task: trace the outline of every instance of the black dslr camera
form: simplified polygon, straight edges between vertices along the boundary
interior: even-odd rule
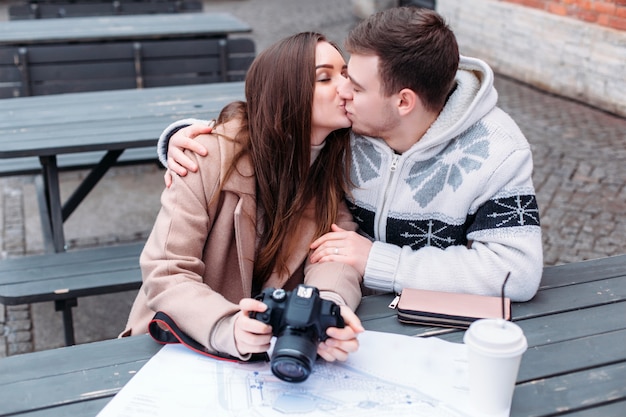
[[[249,316],[272,326],[273,335],[277,337],[271,360],[271,369],[274,375],[287,382],[301,382],[307,379],[310,374],[317,355],[317,347],[320,342],[327,339],[326,330],[330,327],[344,328],[345,324],[340,314],[340,307],[332,301],[321,299],[317,288],[300,284],[292,293],[281,289],[267,288],[255,298],[268,306],[265,312],[251,312]]]

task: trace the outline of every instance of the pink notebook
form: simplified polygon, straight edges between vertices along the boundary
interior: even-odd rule
[[[510,321],[511,315],[511,307],[509,298],[456,293],[411,289],[404,289],[398,302],[397,309],[398,319],[404,323],[431,325],[449,327],[467,328],[473,321],[483,318],[503,318]]]

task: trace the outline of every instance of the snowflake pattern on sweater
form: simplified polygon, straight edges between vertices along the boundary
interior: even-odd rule
[[[411,211],[406,209],[404,192],[391,191],[388,204],[395,212],[390,209],[385,220],[377,219],[374,201],[365,201],[374,184],[384,184],[385,157],[370,139],[361,138],[353,142],[353,150],[351,172],[353,183],[357,186],[354,192],[356,199],[347,203],[362,233],[372,239],[376,238],[377,223],[384,222],[385,242],[401,246],[408,246],[415,250],[428,246],[444,249],[456,245],[467,245],[472,233],[522,226],[539,226],[539,212],[535,195],[521,192],[494,196],[481,205],[474,213],[465,212],[464,218],[459,221],[459,217],[443,207],[424,209],[438,196],[443,196],[446,205],[462,205],[471,203],[461,199],[456,193],[463,185],[464,181],[475,181],[486,174],[478,172],[493,169],[483,165],[490,155],[489,129],[480,121],[459,137],[449,143],[431,159],[412,161],[410,167],[404,170],[400,180],[411,192],[410,197],[421,210]],[[463,188],[476,189],[473,198],[480,193],[479,186],[469,185]],[[472,172],[478,173],[476,177],[469,177]],[[358,189],[365,189],[365,193],[361,194]],[[400,185],[399,190],[405,189]]]
[[[469,130],[463,140],[452,141],[442,153],[428,161],[415,163],[409,173],[409,177],[405,180],[414,192],[413,199],[423,207],[427,206],[437,194],[443,191],[445,186],[449,186],[456,191],[462,184],[464,180],[464,174],[480,169],[484,162],[489,156],[488,132],[480,122]]]

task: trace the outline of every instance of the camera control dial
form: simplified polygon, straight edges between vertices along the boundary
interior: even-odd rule
[[[285,299],[287,294],[285,290],[283,289],[275,289],[272,294],[272,299],[279,302],[284,300]]]

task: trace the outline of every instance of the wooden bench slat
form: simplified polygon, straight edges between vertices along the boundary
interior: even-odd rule
[[[132,42],[95,42],[88,44],[61,44],[39,45],[29,45],[25,47],[15,47],[14,54],[19,52],[20,49],[27,53],[27,60],[30,65],[64,62],[75,63],[86,61],[129,60],[133,58]]]
[[[175,60],[164,58],[158,58],[142,61],[142,72],[144,77],[156,76],[167,77],[167,76],[184,78],[197,77],[206,74],[210,74],[219,79],[221,73],[219,57],[207,56],[193,56],[191,57],[178,58]],[[199,81],[197,84],[201,84]]]
[[[57,355],[56,350],[44,350],[22,355],[9,356],[0,360],[0,392],[4,390],[6,386],[16,381],[27,381],[43,376],[80,372],[84,370],[84,364],[89,363],[95,368],[104,367],[112,363],[132,363],[153,355],[161,348],[160,344],[151,341],[151,337],[146,334],[122,339],[106,340],[93,344],[83,344],[70,347],[74,356],[81,359],[76,361],[66,361],[60,362],[52,359]],[[111,349],[111,344],[118,344],[123,343],[126,348],[121,350]],[[147,339],[151,343],[146,343]]]
[[[241,79],[241,72],[248,68],[254,57],[254,44],[251,40],[187,39],[177,40],[108,43],[102,43],[91,45],[78,44],[58,45],[41,45],[23,48],[24,53],[21,58],[22,75],[28,73],[27,78],[23,78],[19,94],[42,95],[69,92],[96,91],[142,87],[193,84],[237,80]],[[231,61],[227,54],[228,68],[233,65],[233,76],[224,75],[221,55],[223,47],[228,55],[231,48],[236,54]],[[3,94],[14,97],[17,86]],[[135,54],[140,55],[138,66]]]
[[[36,255],[4,260],[0,264],[0,299],[3,304],[13,305],[64,299],[71,299],[83,296],[94,295],[137,289],[141,283],[141,273],[139,265],[139,257],[144,243],[94,248],[59,253]]]
[[[626,397],[626,384],[615,385],[615,381],[623,381],[623,375],[626,375],[626,363],[615,364],[560,376],[543,380],[526,383],[517,386],[514,395],[511,417],[530,417],[538,415],[547,415],[551,410],[555,415],[562,411],[561,404],[565,403],[573,405],[568,411],[582,410],[592,407],[597,404],[609,404],[620,398]],[[567,400],[562,399],[567,396]]]
[[[132,61],[125,62],[97,62],[48,64],[31,68],[30,76],[33,87],[47,84],[56,85],[62,84],[66,89],[59,89],[60,93],[75,92],[71,82],[78,84],[84,84],[94,81],[105,82],[109,79],[115,79],[119,78],[124,81],[131,80],[131,83],[125,88],[135,88],[135,70]],[[97,91],[103,89],[98,87],[98,84],[93,84],[93,90],[84,90],[87,91]],[[44,95],[36,93],[32,95]]]
[[[39,267],[44,267],[67,264],[88,264],[95,261],[99,261],[119,257],[138,256],[142,251],[144,243],[136,243],[116,245],[74,250],[61,253],[33,255],[16,257],[0,260],[0,273],[4,274],[13,271],[17,271],[30,268],[33,264]]]
[[[591,260],[556,266],[550,266],[545,268],[543,274],[540,288],[549,288],[570,285],[592,280],[598,280],[623,275],[626,270],[626,255],[618,255],[599,260]]]
[[[514,313],[514,317],[519,320],[527,318],[535,317],[539,315],[547,315],[572,309],[571,304],[572,297],[576,297],[578,306],[585,307],[590,307],[606,303],[621,302],[626,300],[626,281],[621,277],[600,280],[582,283],[575,286],[570,286],[550,288],[539,291],[533,300],[533,303],[515,303],[512,307]]]
[[[72,312],[72,307],[76,306],[78,297],[99,295],[138,289],[142,282],[139,258],[144,243],[92,248],[66,252],[27,256],[0,261],[0,303],[7,305],[15,305],[50,301],[54,301],[56,310],[63,312],[63,317],[66,345],[74,345],[74,334]]]
[[[86,273],[82,276],[44,280],[36,282],[30,282],[2,285],[0,289],[0,301],[6,305],[17,305],[51,301],[76,299],[82,297],[107,294],[140,289],[141,283],[141,271],[138,266],[133,269],[99,273]]]
[[[10,4],[8,12],[10,20],[65,18],[95,16],[141,14],[196,12],[201,12],[203,8],[201,1],[189,0],[129,1],[122,0],[116,1],[95,1],[73,2],[66,1],[60,2],[39,2],[33,0],[19,4]]]
[[[43,125],[60,124],[59,119],[66,115],[66,119],[75,120],[79,119],[67,113],[82,110],[82,114],[92,114],[92,119],[115,117],[119,119],[120,106],[129,101],[136,103],[134,97],[137,93],[136,89],[129,90],[114,90],[90,94],[89,92],[83,93],[78,97],[72,94],[34,97],[22,97],[18,100],[0,100],[0,110],[6,112],[14,112],[11,116],[18,119],[0,118],[0,131],[24,124],[24,128],[38,127]],[[243,100],[243,83],[219,83],[210,86],[181,87],[168,89],[145,89],[141,91],[142,101],[150,100],[154,105],[140,111],[141,114],[166,113],[175,112],[181,106],[188,105],[190,109],[216,101],[219,104],[224,103],[223,95],[231,100],[239,91]],[[32,116],[29,124],[23,123],[28,121],[28,112],[35,109],[39,116],[37,120],[32,120]],[[204,89],[210,90],[210,94],[204,95],[197,94]],[[122,108],[122,110],[132,110],[135,105]],[[116,103],[116,109],[111,109],[110,103]],[[39,122],[41,116],[46,122]]]
[[[59,263],[44,265],[37,265],[38,261],[37,256],[30,257],[26,257],[25,266],[19,270],[13,270],[5,272],[0,272],[0,285],[6,285],[14,283],[21,284],[28,284],[32,283],[36,284],[47,281],[58,280],[70,280],[76,277],[89,276],[95,274],[121,271],[134,270],[138,269],[138,263],[139,253],[131,253],[116,257],[109,257],[105,259],[95,260],[89,262]]]
[[[51,95],[72,92],[74,93],[90,91],[103,91],[112,89],[135,88],[134,79],[121,80],[97,80],[93,82],[84,81],[80,82],[75,82],[69,81],[64,83],[60,82],[53,84],[37,85],[33,85],[31,91],[32,92],[38,95]]]
[[[605,417],[610,416],[621,416],[626,408],[626,400],[622,400],[605,404],[579,410],[567,414],[567,417],[597,417],[601,416]],[[88,415],[83,416],[88,417]]]
[[[199,84],[244,80],[246,72],[255,56],[254,42],[248,38],[222,39],[190,39],[150,40],[85,44],[61,44],[31,45],[22,48],[22,56],[19,47],[0,47],[0,62],[5,62],[0,68],[0,98],[11,98],[28,95],[51,95],[72,92],[98,91]],[[221,53],[223,47],[226,54],[226,72],[224,75]],[[140,44],[140,51],[135,50]]]
[[[553,377],[563,373],[611,364],[619,361],[623,356],[623,352],[626,345],[626,329],[607,333],[540,346],[528,350],[522,357],[522,364],[517,379],[521,382]],[[572,363],[577,363],[577,368],[572,368]],[[532,362],[533,367],[525,365]],[[573,362],[572,357],[579,358]]]
[[[54,375],[43,379],[49,388],[35,397],[28,394],[43,381],[28,380],[14,383],[0,390],[0,409],[3,415],[12,415],[38,408],[49,408],[61,405],[68,399],[82,397],[86,399],[113,397],[147,361],[146,359],[133,362],[120,363],[115,369],[106,368],[101,371],[95,370],[91,372],[75,371],[75,378],[67,380],[67,375]],[[92,377],[95,373],[99,377]],[[112,386],[117,388],[111,390]]]
[[[111,401],[111,397],[103,397],[95,399],[77,402],[69,404],[65,404],[61,405],[62,409],[62,416],[83,417],[92,417],[97,415],[105,407],[107,403]],[[61,410],[57,407],[53,407],[34,411],[30,411],[26,413],[20,413],[19,417],[59,417]]]
[[[152,14],[128,16],[109,16],[74,18],[69,21],[62,19],[42,19],[36,22],[20,21],[10,21],[0,25],[0,37],[2,45],[22,45],[99,42],[105,39],[112,42],[118,41],[159,39],[224,38],[230,34],[251,32],[251,26],[228,13],[218,13],[179,13],[171,15],[163,14]]]
[[[104,397],[62,405],[62,416],[83,417],[92,417],[97,415],[105,407],[107,403],[111,401],[111,397]],[[59,417],[61,410],[57,407],[53,407],[34,411],[30,411],[26,413],[20,413],[19,417]]]
[[[196,76],[192,77],[180,75],[179,76],[157,77],[144,77],[144,84],[146,88],[163,87],[171,86],[173,82],[177,85],[196,85],[199,83],[213,83],[220,82],[222,79],[221,75],[214,75]],[[237,79],[233,79],[233,81],[237,81]]]
[[[141,48],[141,54],[143,59],[148,60],[156,58],[173,58],[201,56],[218,56],[220,52],[220,44],[223,40],[215,39],[191,39],[179,40],[175,39],[173,40],[148,40],[140,42]],[[228,40],[227,45],[233,44],[233,40]]]
[[[78,398],[87,402],[103,399],[107,401],[121,389],[162,346],[152,341],[147,334],[123,339],[106,340],[95,344],[84,344],[70,347],[73,357],[78,360],[63,361],[55,360],[59,350],[49,350],[8,357],[0,360],[0,415],[40,408],[44,409],[62,404],[65,399]],[[43,395],[31,395],[33,386],[43,376],[46,380],[46,386],[51,385]],[[71,386],[66,389],[51,388],[55,386],[66,386],[65,382],[61,383],[57,381],[65,379],[70,374]],[[121,350],[111,349],[111,345],[122,343],[126,348]],[[89,369],[83,369],[86,362],[91,365]],[[71,415],[64,412],[70,411],[63,407],[64,415]],[[108,381],[103,385],[99,382],[104,380]],[[78,407],[82,414],[84,408]],[[111,385],[117,388],[111,390]],[[49,415],[59,415],[53,412]],[[45,411],[41,416],[46,416]]]
[[[41,165],[37,157],[23,157],[3,160],[0,166],[0,176],[15,175],[31,175],[41,173]],[[86,169],[95,165],[99,162],[104,155],[104,152],[90,152],[86,153],[76,153],[61,155],[58,158],[58,166],[61,171],[69,170]],[[129,164],[154,163],[160,166],[154,147],[140,148],[128,149],[124,151],[118,160],[116,165],[122,166]]]
[[[610,316],[626,316],[626,302],[619,302],[576,310],[569,311],[565,313],[547,316],[542,316],[516,321],[527,336],[529,346],[536,346],[553,344],[575,339],[581,339],[599,333],[608,333],[626,329],[626,321],[618,324],[607,320],[599,320],[599,318]],[[440,336],[446,340],[459,343],[463,341],[463,332],[457,332]],[[577,323],[573,327],[572,323]]]

